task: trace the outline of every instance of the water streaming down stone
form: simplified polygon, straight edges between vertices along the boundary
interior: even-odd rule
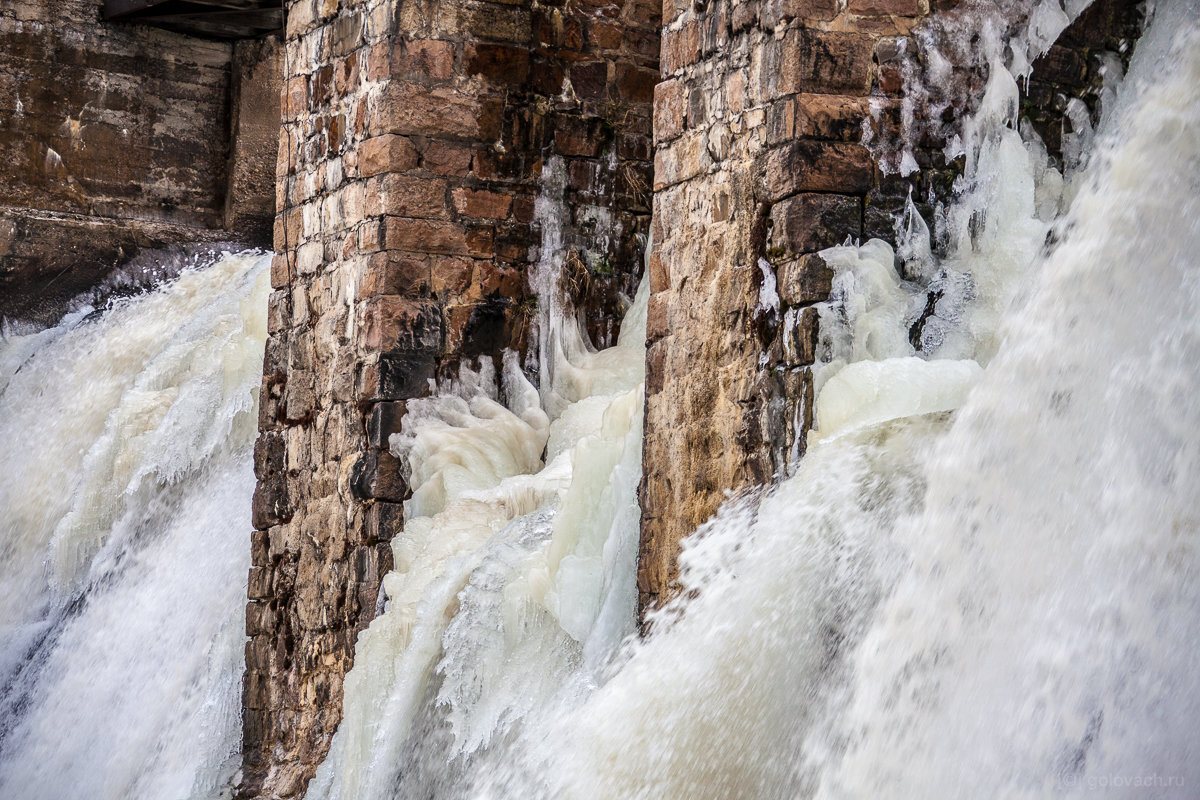
[[[248,561],[246,529],[254,483],[252,460],[266,323],[269,256],[235,253],[201,269],[190,269],[155,291],[118,302],[99,314],[86,307],[42,332],[8,336],[0,345],[0,447],[7,464],[0,482],[0,794],[6,798],[207,798],[224,791],[239,766],[243,617]]]
[[[1200,611],[1196,485],[1200,485],[1199,263],[1200,97],[1200,7],[1186,0],[1161,5],[1093,146],[1073,157],[1085,168],[1066,183],[1034,137],[1017,130],[1016,79],[1070,19],[1039,12],[1024,40],[982,39],[992,71],[986,95],[960,142],[969,164],[963,195],[943,220],[944,258],[934,261],[920,225],[900,250],[908,281],[895,274],[891,248],[879,241],[826,253],[837,273],[834,298],[822,311],[824,363],[818,376],[817,429],[798,472],[763,495],[733,501],[686,544],[681,578],[688,596],[656,615],[654,635],[641,642],[604,638],[603,655],[585,664],[576,648],[582,631],[552,598],[553,545],[570,505],[541,504],[573,481],[551,463],[536,480],[495,469],[498,437],[481,431],[501,418],[540,443],[548,420],[511,364],[506,370],[506,413],[485,375],[444,390],[400,444],[424,486],[441,471],[443,484],[396,544],[398,565],[486,505],[469,545],[443,555],[438,576],[402,571],[388,580],[392,606],[369,634],[347,686],[347,726],[315,785],[317,797],[696,798],[1071,796],[1102,788],[1174,797],[1197,785]],[[430,468],[437,435],[474,454]],[[1052,225],[1059,244],[1043,252]],[[920,321],[919,352],[908,333]],[[932,292],[935,313],[920,320]]]
[[[644,280],[625,317],[616,346],[597,352],[588,343],[559,286],[562,264],[561,223],[570,213],[562,199],[564,164],[548,160],[536,211],[543,230],[542,254],[531,281],[539,293],[537,388],[525,378],[515,353],[506,353],[499,371],[489,360],[462,368],[459,379],[434,388],[430,398],[409,401],[401,433],[392,437],[391,448],[408,466],[412,496],[406,503],[406,524],[393,543],[395,569],[385,578],[386,610],[359,639],[354,668],[346,679],[344,717],[327,760],[309,788],[309,797],[455,796],[464,793],[491,752],[500,752],[527,720],[551,708],[571,676],[601,669],[622,639],[633,632],[643,396],[645,320],[648,286]]]

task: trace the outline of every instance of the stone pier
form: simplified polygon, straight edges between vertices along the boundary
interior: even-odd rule
[[[386,442],[405,414],[405,400],[428,393],[431,380],[453,373],[462,360],[498,356],[505,347],[524,351],[535,306],[527,277],[542,238],[533,213],[545,159],[561,158],[566,174],[565,201],[573,211],[563,230],[581,279],[570,283],[598,347],[615,340],[623,295],[631,298],[640,275],[641,245],[650,223],[652,89],[658,78],[658,5],[646,2],[414,2],[410,0],[300,0],[288,3],[283,106],[268,343],[263,385],[247,627],[243,796],[288,797],[300,795],[326,753],[342,713],[342,682],[353,661],[355,638],[374,616],[381,578],[391,566],[390,539],[402,524],[408,488]]]

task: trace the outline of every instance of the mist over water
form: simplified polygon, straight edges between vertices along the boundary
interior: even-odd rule
[[[6,462],[0,481],[0,794],[4,798],[206,798],[220,793],[240,766],[241,700],[249,512],[254,483],[252,459],[266,325],[269,255],[228,255],[203,268],[190,270],[153,292],[117,302],[99,315],[83,307],[54,327],[0,341],[0,447]]]

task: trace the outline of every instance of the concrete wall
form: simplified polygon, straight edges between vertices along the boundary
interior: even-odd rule
[[[259,52],[253,74],[232,70],[234,46],[144,27],[101,23],[99,0],[11,0],[0,7],[0,316],[54,316],[64,299],[96,283],[111,268],[140,249],[169,243],[227,239],[256,240],[267,245],[262,220],[271,218],[273,152],[263,153],[261,142],[274,146],[278,114],[278,64],[269,47]],[[235,83],[248,105],[238,114],[244,155],[233,162],[243,176],[230,192],[230,157],[233,146],[231,105]],[[227,204],[239,211],[227,218]]]
[[[640,269],[639,237],[649,230],[651,93],[658,74],[657,3],[424,2],[411,0],[297,0],[288,4],[283,126],[280,139],[275,247],[257,470],[245,693],[244,796],[292,796],[304,791],[341,718],[342,679],[352,664],[355,638],[373,616],[381,578],[391,566],[390,539],[402,524],[407,487],[386,442],[404,417],[406,400],[427,393],[429,380],[454,371],[461,360],[526,348],[533,316],[529,272],[542,237],[533,213],[546,158],[561,158],[566,176],[563,194],[573,210],[564,235],[586,277],[572,284],[598,345],[616,338],[620,292],[632,297]]]

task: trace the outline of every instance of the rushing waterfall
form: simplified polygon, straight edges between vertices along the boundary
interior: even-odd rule
[[[1042,0],[1009,40],[980,19],[975,58],[989,69],[986,89],[947,151],[966,165],[955,196],[929,229],[910,203],[897,248],[876,239],[824,251],[835,273],[832,298],[821,306],[815,426],[796,472],[728,503],[684,544],[680,598],[651,615],[647,637],[636,637],[634,610],[648,283],[630,301],[616,346],[591,348],[562,285],[565,165],[548,157],[535,213],[543,241],[530,283],[539,296],[533,352],[473,361],[414,400],[390,444],[412,487],[377,617],[359,639],[344,689],[344,718],[307,797],[349,800],[431,799],[1022,798],[1093,796],[1195,797],[1200,781],[1200,81],[1200,0],[1147,3],[1148,26],[1124,76],[1111,60],[1096,130],[1077,112],[1061,169],[1018,118],[1020,79],[1087,1]],[[227,796],[237,777],[253,444],[266,324],[269,257],[241,253],[180,274],[150,293],[71,313],[56,328],[7,335],[0,345],[0,678],[0,798],[199,799]],[[904,172],[916,164],[903,148],[886,166]],[[911,124],[919,87],[913,84],[904,112]]]
[[[0,488],[0,794],[6,798],[205,798],[220,793],[240,766],[240,688],[243,665],[243,612],[249,556],[246,541],[254,480],[252,461],[266,324],[270,256],[238,253],[184,272],[155,291],[113,303],[101,313],[85,306],[42,332],[8,336],[0,345],[0,449],[7,460]]]
[[[1123,84],[1111,73],[1099,135],[1069,140],[1068,175],[1054,167],[1035,135],[1017,125],[1018,79],[1070,20],[1039,6],[1024,37],[1004,42],[988,27],[980,38],[981,56],[991,67],[986,93],[956,143],[968,164],[958,199],[939,219],[940,259],[923,222],[910,212],[899,252],[878,240],[825,252],[836,273],[834,296],[823,308],[816,428],[798,472],[761,495],[733,500],[686,544],[682,565],[684,597],[654,617],[652,636],[619,645],[627,620],[596,637],[607,585],[618,581],[632,476],[622,470],[637,428],[624,396],[630,382],[595,372],[595,353],[554,343],[578,341],[572,317],[554,304],[554,283],[543,281],[541,396],[508,357],[499,372],[485,363],[416,405],[394,447],[410,466],[415,490],[386,589],[387,609],[362,639],[346,688],[346,719],[310,796],[546,798],[1041,797],[1151,788],[1153,796],[1182,796],[1200,783],[1199,581],[1200,359],[1200,3],[1160,3]],[[553,244],[553,171],[539,208]],[[575,391],[555,396],[565,372]]]
[[[633,633],[643,393],[645,321],[648,285],[644,280],[625,317],[616,346],[597,352],[590,347],[561,293],[561,225],[569,212],[562,200],[564,165],[553,159],[544,168],[544,190],[535,207],[544,232],[541,257],[531,282],[539,289],[540,388],[528,383],[513,352],[504,355],[499,383],[490,360],[473,369],[464,364],[460,379],[438,387],[431,398],[409,401],[402,432],[391,439],[392,450],[408,464],[412,490],[403,531],[393,540],[395,570],[385,578],[386,610],[358,640],[355,664],[345,683],[345,716],[329,757],[309,789],[309,797],[455,796],[465,791],[489,748],[515,734],[525,720],[548,709],[571,676],[601,669],[624,637]]]

